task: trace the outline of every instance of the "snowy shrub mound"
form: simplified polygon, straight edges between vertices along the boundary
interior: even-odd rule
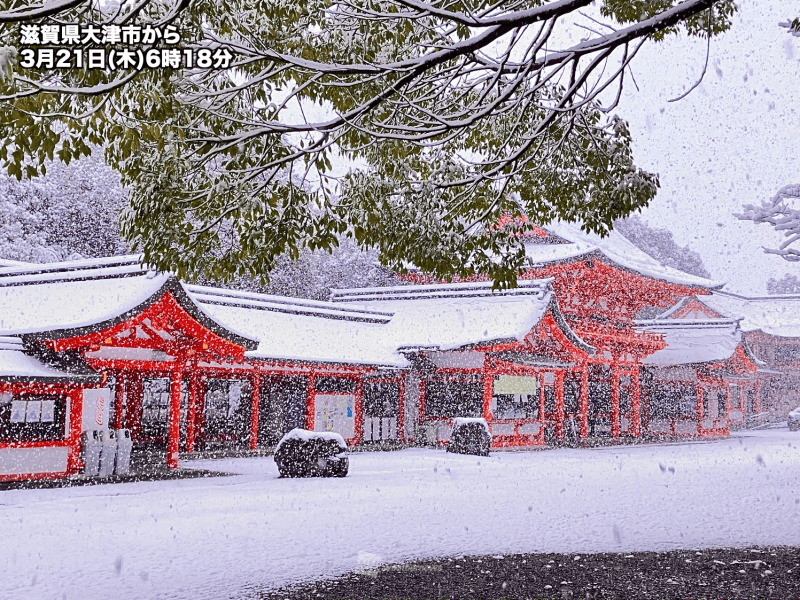
[[[347,475],[349,464],[349,460],[346,454],[347,446],[342,436],[337,433],[327,432],[313,432],[297,428],[285,434],[276,447],[274,458],[281,477],[312,477],[316,476],[329,477],[343,477]]]
[[[453,430],[447,447],[447,451],[456,453],[488,456],[491,440],[490,432],[487,422],[482,418],[455,418],[453,425]]]

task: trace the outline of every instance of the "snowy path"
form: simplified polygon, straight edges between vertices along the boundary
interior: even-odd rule
[[[241,473],[233,477],[42,490],[0,491],[0,596],[2,600],[190,598],[200,600],[242,597],[259,588],[336,574],[377,563],[441,555],[540,551],[585,552],[755,545],[800,545],[800,434],[778,429],[746,433],[720,442],[602,449],[496,453],[488,458],[459,456],[425,448],[392,453],[362,453],[351,456],[351,475],[345,479],[280,480],[272,458],[192,462],[184,465]]]

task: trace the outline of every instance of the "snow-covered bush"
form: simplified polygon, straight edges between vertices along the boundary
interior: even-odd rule
[[[463,454],[471,454],[484,456],[488,456],[491,442],[491,437],[488,425],[485,419],[481,418],[456,418],[453,422],[453,430],[446,451]]]
[[[349,460],[346,454],[347,446],[341,435],[331,432],[311,432],[297,427],[283,436],[276,447],[274,457],[281,477],[312,477],[316,476],[329,477],[343,477],[347,475],[349,464]]]

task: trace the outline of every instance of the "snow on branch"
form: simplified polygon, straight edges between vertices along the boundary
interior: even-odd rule
[[[800,183],[783,186],[771,199],[763,201],[761,205],[748,204],[744,206],[744,212],[734,215],[741,220],[749,220],[758,224],[765,223],[771,225],[774,230],[783,233],[784,241],[776,248],[764,248],[765,252],[778,255],[790,262],[800,262],[800,250],[790,247],[800,241],[800,208],[796,208],[793,201],[800,200]]]
[[[65,160],[88,153],[88,143],[105,146],[107,158],[131,189],[132,208],[123,218],[123,231],[151,264],[187,276],[259,275],[275,267],[278,256],[334,247],[343,233],[379,250],[383,264],[400,270],[410,263],[444,277],[469,270],[511,280],[524,257],[518,235],[490,228],[507,211],[543,225],[557,218],[581,222],[585,228],[604,235],[615,221],[648,204],[658,190],[658,177],[635,166],[626,122],[613,114],[624,87],[627,68],[643,44],[676,33],[710,37],[730,28],[734,0],[604,0],[592,17],[581,17],[594,0],[393,0],[127,0],[100,17],[109,22],[139,25],[171,23],[181,31],[185,50],[225,51],[232,57],[229,67],[102,71],[12,68],[12,78],[0,82],[0,124],[15,132],[0,159],[18,178],[57,153]],[[96,3],[56,0],[39,8],[61,6],[63,11],[47,14],[66,22],[97,14]],[[600,33],[581,30],[575,19],[600,25]],[[0,47],[15,40],[15,32],[0,31]],[[13,58],[7,52],[0,67],[8,68]],[[356,165],[348,174],[342,164]]]

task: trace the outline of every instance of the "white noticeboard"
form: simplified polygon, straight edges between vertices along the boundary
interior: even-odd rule
[[[102,388],[98,389],[84,389],[83,396],[82,427],[81,431],[108,430],[110,395],[110,388]]]
[[[354,437],[355,427],[355,396],[351,394],[316,394],[315,399],[315,408],[314,431],[336,432],[346,439]]]
[[[535,395],[537,391],[537,387],[538,381],[536,377],[528,376],[498,375],[500,376],[495,376],[493,390],[494,395],[518,395]]]

